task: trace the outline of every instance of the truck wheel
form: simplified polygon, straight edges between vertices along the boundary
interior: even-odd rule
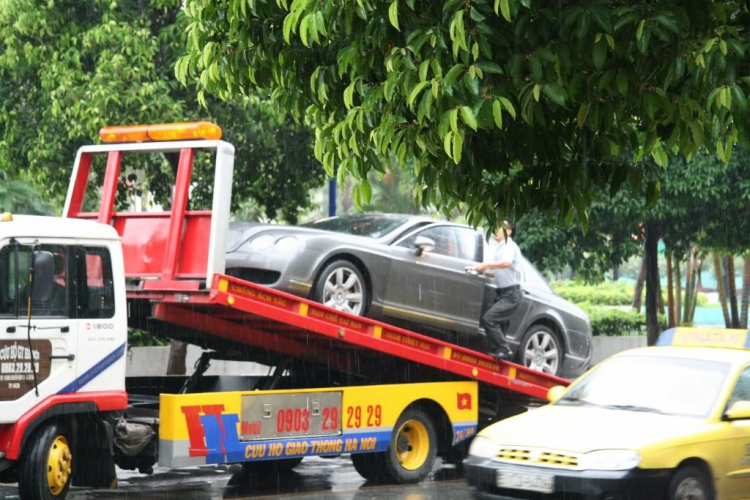
[[[70,485],[73,469],[72,446],[66,429],[58,423],[52,422],[34,432],[26,445],[27,447],[19,464],[19,492],[22,500],[52,500],[64,498]]]
[[[437,433],[431,417],[427,412],[420,408],[406,408],[398,419],[391,438],[390,448],[385,455],[385,468],[387,473],[396,483],[403,484],[416,483],[421,481],[429,474],[433,467],[437,453]]]
[[[328,265],[321,273],[315,286],[313,296],[314,300],[335,309],[359,316],[364,316],[366,312],[368,301],[366,282],[362,272],[351,262],[344,260],[337,260]]]
[[[370,482],[377,483],[382,482],[385,478],[385,458],[386,452],[378,452],[376,453],[364,453],[352,454],[351,457],[352,462],[355,469],[364,479]]]
[[[698,467],[690,465],[679,468],[670,481],[669,494],[669,500],[713,500],[714,496],[710,480],[702,469]]]

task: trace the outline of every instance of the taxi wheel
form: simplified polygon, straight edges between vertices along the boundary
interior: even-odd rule
[[[399,418],[393,431],[389,449],[385,455],[385,470],[394,482],[402,484],[417,483],[424,479],[431,471],[434,465],[438,446],[436,429],[430,414],[421,408],[413,407],[405,410]]]
[[[64,498],[70,486],[73,469],[73,459],[71,442],[66,430],[62,425],[52,422],[37,430],[31,437],[19,464],[19,487],[20,497],[25,500],[52,500]]]
[[[710,480],[702,469],[692,465],[679,468],[670,482],[670,489],[669,500],[713,500],[714,496]]]

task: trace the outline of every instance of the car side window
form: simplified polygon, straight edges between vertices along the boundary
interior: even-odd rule
[[[430,252],[432,253],[467,260],[475,260],[477,253],[477,238],[472,230],[458,227],[446,226],[433,226],[413,234],[398,244],[398,247],[413,248],[417,237],[421,236],[432,239],[435,243],[435,249]]]
[[[750,402],[750,367],[743,370],[739,377],[737,384],[728,401],[727,408],[730,408],[735,403],[739,401],[746,401]]]
[[[523,271],[524,282],[530,286],[537,289],[552,293],[552,290],[546,281],[536,269],[529,262],[522,258],[521,263],[521,267]]]

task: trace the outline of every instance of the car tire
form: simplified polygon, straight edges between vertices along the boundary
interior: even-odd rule
[[[72,443],[66,428],[54,421],[44,425],[33,433],[25,449],[19,464],[18,475],[18,482],[20,497],[25,500],[54,500],[64,498],[70,486],[73,473],[73,465]]]
[[[519,346],[516,358],[518,363],[524,366],[553,375],[557,375],[561,371],[564,355],[564,351],[563,344],[558,334],[549,327],[542,325],[533,325],[526,332],[523,337]]]
[[[384,456],[385,470],[391,480],[399,484],[411,484],[420,482],[430,473],[434,465],[438,450],[437,434],[433,420],[428,412],[418,407],[409,407],[401,414],[393,430],[389,448]]]
[[[338,310],[359,316],[364,316],[367,311],[369,298],[367,288],[367,284],[362,271],[354,264],[345,260],[337,260],[326,266],[320,274],[314,287],[313,300]]]
[[[692,465],[687,465],[679,468],[671,479],[669,487],[669,500],[713,500],[714,496],[713,488],[710,479],[706,473],[702,468]]]

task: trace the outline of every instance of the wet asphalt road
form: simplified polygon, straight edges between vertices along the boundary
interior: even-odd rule
[[[354,469],[348,456],[333,459],[307,458],[293,471],[270,477],[244,473],[240,466],[226,466],[168,470],[158,468],[152,476],[118,470],[119,486],[116,490],[71,489],[68,496],[70,500],[98,499],[107,500],[205,500],[273,498],[297,498],[304,500],[427,500],[472,498],[460,473],[454,466],[441,464],[439,460],[431,475],[422,483],[415,485],[383,485],[366,483]],[[0,485],[0,500],[19,500],[16,486]]]

